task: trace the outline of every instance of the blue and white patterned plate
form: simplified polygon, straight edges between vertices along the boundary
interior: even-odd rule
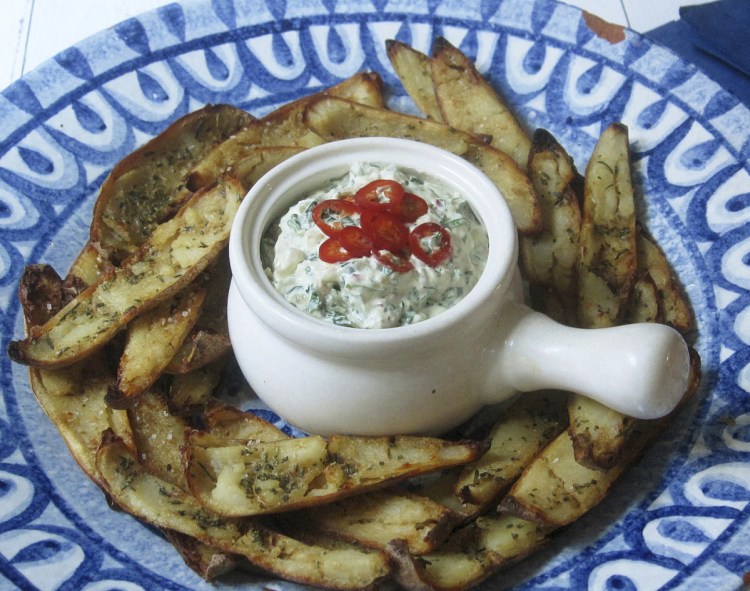
[[[366,68],[382,73],[396,108],[410,109],[385,55],[385,39],[397,38],[427,52],[434,36],[443,35],[471,56],[511,101],[529,127],[549,127],[583,167],[603,125],[619,119],[630,127],[639,183],[647,196],[647,222],[674,264],[692,299],[700,325],[698,348],[703,360],[704,384],[699,397],[599,507],[553,540],[551,546],[484,585],[488,588],[563,590],[738,589],[750,565],[750,336],[750,112],[691,66],[632,32],[615,45],[594,35],[577,9],[548,0],[401,0],[336,1],[184,0],[127,21],[65,51],[0,94],[0,296],[3,352],[11,338],[23,333],[15,288],[24,263],[48,262],[64,273],[85,239],[96,190],[113,164],[178,117],[208,102],[234,103],[258,114]],[[0,430],[0,588],[46,589],[210,589],[154,531],[108,508],[100,492],[82,475],[29,391],[25,369],[11,364],[3,353]],[[231,588],[267,589],[270,581],[248,577],[231,583]]]

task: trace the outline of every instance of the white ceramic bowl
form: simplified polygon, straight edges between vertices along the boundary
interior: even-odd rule
[[[643,418],[661,416],[673,408],[685,388],[688,369],[687,347],[678,333],[662,325],[643,325],[591,331],[566,328],[520,304],[516,229],[504,197],[482,172],[461,158],[433,146],[392,138],[365,138],[334,142],[304,151],[273,169],[250,190],[234,221],[229,248],[233,279],[228,305],[230,336],[240,368],[258,397],[290,423],[310,433],[346,433],[371,435],[442,432],[462,423],[487,404],[499,403],[518,392],[551,387],[577,391],[601,400],[627,414]],[[277,292],[264,272],[259,245],[265,230],[296,202],[334,177],[343,176],[354,162],[394,163],[432,175],[458,191],[468,200],[489,235],[489,253],[484,272],[473,289],[454,306],[432,318],[406,326],[383,329],[360,329],[339,326],[298,311]]]

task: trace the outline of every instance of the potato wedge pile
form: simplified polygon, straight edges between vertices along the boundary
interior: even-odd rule
[[[662,251],[635,219],[639,196],[631,179],[628,128],[615,123],[604,130],[583,175],[548,130],[529,132],[469,59],[444,39],[437,39],[429,56],[397,41],[388,41],[387,54],[405,89],[424,116],[407,115],[386,108],[380,76],[365,72],[257,119],[231,106],[208,106],[181,119],[115,167],[100,191],[87,242],[65,277],[43,264],[27,266],[19,286],[27,336],[10,344],[9,357],[29,366],[32,390],[81,467],[112,504],[161,530],[192,569],[208,580],[238,569],[331,589],[374,589],[397,585],[415,591],[468,589],[535,551],[605,498],[620,476],[671,418],[639,422],[581,397],[549,390],[522,396],[492,421],[475,422],[444,437],[291,437],[255,415],[229,406],[218,397],[237,374],[227,330],[226,299],[230,278],[226,246],[232,219],[248,188],[273,166],[309,147],[348,137],[389,136],[415,139],[447,149],[480,167],[507,198],[519,232],[521,269],[534,307],[569,325],[592,327],[644,321],[669,323],[688,337],[694,330],[691,308]],[[700,358],[693,352],[688,400],[700,380]]]

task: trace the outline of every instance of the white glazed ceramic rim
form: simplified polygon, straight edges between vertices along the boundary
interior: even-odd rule
[[[506,296],[516,268],[517,258],[516,228],[507,204],[498,189],[478,168],[461,158],[442,149],[416,141],[392,138],[357,138],[332,142],[308,149],[278,165],[261,178],[251,189],[240,206],[231,231],[229,253],[234,282],[243,299],[259,318],[275,331],[296,343],[322,353],[339,354],[345,351],[355,355],[364,350],[374,351],[383,346],[409,347],[419,340],[440,337],[465,325],[472,314],[491,305],[493,311]],[[279,218],[291,205],[328,181],[343,176],[354,162],[395,163],[399,166],[424,172],[457,189],[470,203],[487,230],[489,238],[488,260],[477,284],[460,302],[434,317],[406,326],[382,329],[361,329],[339,326],[296,309],[276,291],[264,272],[260,257],[260,241],[269,224]]]

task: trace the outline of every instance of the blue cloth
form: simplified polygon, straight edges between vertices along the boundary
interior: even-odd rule
[[[712,3],[680,8],[680,20],[672,22],[645,33],[646,37],[667,47],[698,68],[728,91],[734,94],[746,105],[750,108],[750,0],[720,0]]]

